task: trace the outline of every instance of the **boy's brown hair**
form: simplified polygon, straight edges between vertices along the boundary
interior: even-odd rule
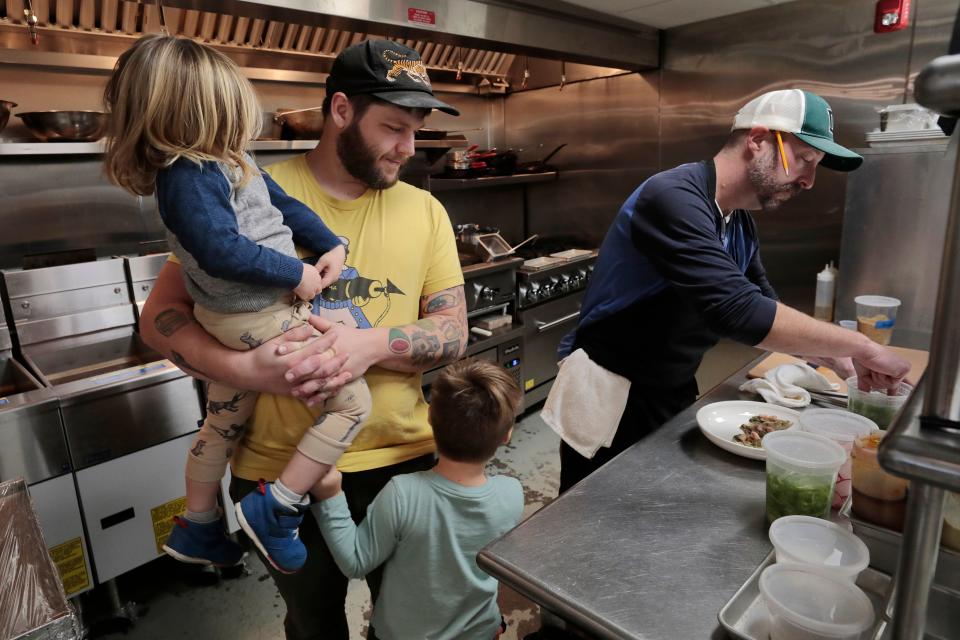
[[[457,462],[485,462],[492,457],[514,423],[516,413],[522,399],[522,393],[512,375],[500,366],[489,361],[468,359],[448,365],[431,385],[430,396],[429,417],[439,453]]]

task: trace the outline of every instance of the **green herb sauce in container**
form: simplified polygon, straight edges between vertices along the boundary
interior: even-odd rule
[[[840,445],[823,436],[796,430],[788,430],[770,433],[763,437],[762,445],[767,455],[766,470],[766,516],[769,523],[785,515],[806,515],[825,518],[829,517],[831,501],[838,470],[848,455]]]

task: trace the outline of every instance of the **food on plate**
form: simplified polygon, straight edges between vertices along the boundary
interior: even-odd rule
[[[747,422],[740,426],[741,432],[733,437],[733,440],[739,444],[756,448],[761,448],[761,441],[764,435],[771,432],[786,429],[792,425],[791,421],[768,415],[757,415],[751,417]]]
[[[825,480],[823,475],[809,475],[789,471],[781,474],[767,469],[766,512],[768,522],[772,522],[780,517],[790,515],[804,515],[823,518],[829,517],[834,484],[833,479]]]

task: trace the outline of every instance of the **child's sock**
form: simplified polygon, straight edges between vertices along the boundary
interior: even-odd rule
[[[297,506],[308,504],[309,500],[305,498],[304,494],[298,494],[284,485],[279,478],[273,484],[273,493],[278,502],[294,511]]]
[[[221,517],[221,513],[219,507],[215,507],[212,510],[200,512],[186,511],[184,516],[186,520],[199,524],[205,524],[213,522],[217,520]]]

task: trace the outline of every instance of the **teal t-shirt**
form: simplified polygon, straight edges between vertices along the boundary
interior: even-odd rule
[[[371,621],[377,636],[383,640],[429,639],[434,640],[473,639],[490,640],[495,637],[500,623],[500,615],[496,600],[498,582],[478,567],[475,557],[482,548],[514,527],[520,520],[524,504],[522,485],[516,479],[504,476],[489,477],[483,486],[466,488],[432,471],[394,476],[368,507],[366,518],[358,526],[352,521],[343,492],[312,507],[328,546],[336,562],[346,576],[358,579],[384,563],[383,580]]]

